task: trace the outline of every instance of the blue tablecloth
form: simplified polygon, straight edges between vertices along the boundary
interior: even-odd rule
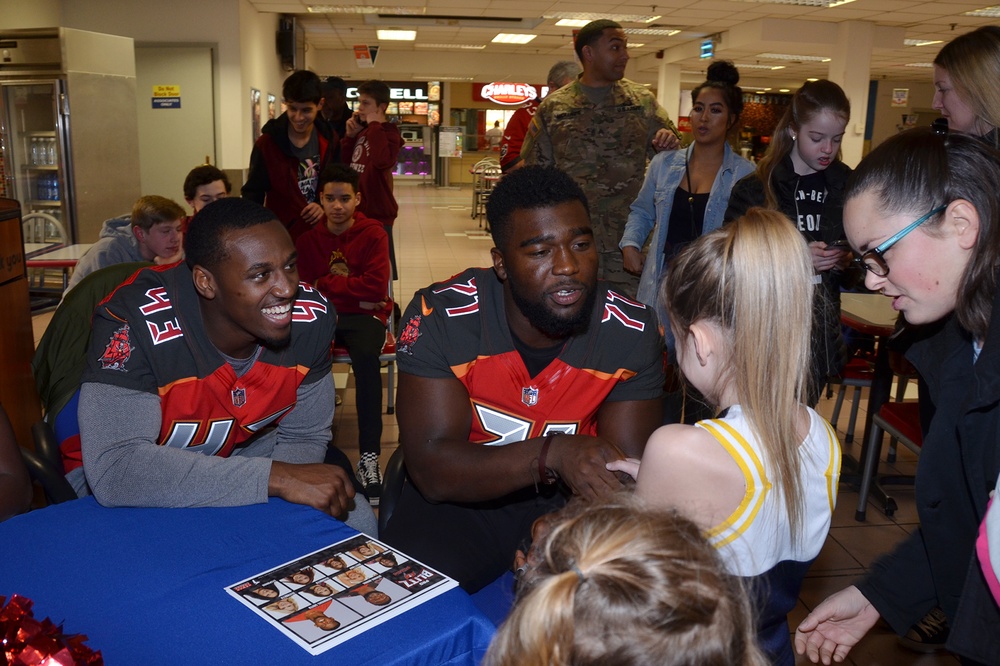
[[[316,510],[275,499],[266,504],[229,508],[173,509],[106,508],[87,498],[24,514],[0,524],[0,595],[20,594],[33,600],[35,617],[64,622],[66,632],[87,634],[90,647],[101,650],[108,666],[140,664],[246,664],[250,663],[379,665],[408,664],[479,664],[495,629],[462,590],[454,589],[318,656],[312,656],[227,594],[223,587],[355,534],[354,530]]]

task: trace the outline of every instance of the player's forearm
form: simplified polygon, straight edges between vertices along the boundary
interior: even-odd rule
[[[442,439],[415,441],[401,434],[408,473],[424,496],[431,501],[473,502],[495,499],[533,485],[538,481],[538,457],[544,438],[535,438],[502,446],[490,446],[451,439]]]

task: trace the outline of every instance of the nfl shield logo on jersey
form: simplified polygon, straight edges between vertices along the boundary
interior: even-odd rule
[[[246,388],[238,388],[233,390],[232,391],[232,401],[234,406],[238,408],[243,406],[246,402]]]
[[[522,394],[521,401],[527,406],[531,407],[537,404],[539,391],[537,387],[524,387],[522,390]]]

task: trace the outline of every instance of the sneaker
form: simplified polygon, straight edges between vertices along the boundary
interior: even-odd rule
[[[947,618],[941,609],[936,607],[910,628],[905,635],[899,637],[899,641],[904,647],[920,653],[932,653],[944,650],[949,633],[949,627]]]
[[[374,453],[362,453],[361,458],[357,466],[357,475],[372,507],[378,507],[381,493],[383,480],[379,467],[378,458],[378,454]]]

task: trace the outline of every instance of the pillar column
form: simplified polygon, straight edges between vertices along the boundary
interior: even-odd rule
[[[865,121],[867,114],[872,51],[874,44],[875,24],[856,20],[839,23],[837,41],[833,46],[828,78],[842,87],[851,103],[851,117],[846,130],[842,144],[843,162],[854,168],[862,157],[864,141]]]
[[[671,119],[676,125],[679,115],[679,108],[681,85],[681,70],[680,65],[660,61],[657,78],[657,101],[664,107]]]

